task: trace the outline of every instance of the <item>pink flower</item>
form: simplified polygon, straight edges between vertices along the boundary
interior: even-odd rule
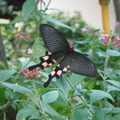
[[[120,43],[119,43],[113,47],[116,47],[114,48],[120,47]]]
[[[29,79],[34,79],[32,78],[38,79],[40,74],[39,71],[41,70],[38,68],[34,68],[36,69],[30,71],[30,70],[26,69],[22,69],[19,73],[22,73],[24,76],[24,78]]]
[[[114,47],[120,47],[120,37],[118,36],[111,37],[109,34],[105,34],[100,37],[99,38],[101,41],[102,39],[102,44],[105,45],[112,45]]]
[[[19,37],[20,34],[18,33],[14,36]]]
[[[25,37],[23,35],[19,35],[19,39],[23,39]]]
[[[81,29],[83,31],[81,32],[86,32],[87,31],[87,27],[86,29],[85,27]]]
[[[21,33],[16,33],[18,34],[14,35],[20,39],[23,39],[28,41],[30,38],[30,34],[26,33],[28,32],[23,32]]]
[[[28,54],[32,54],[33,53],[33,49],[28,48],[30,49],[28,49]]]
[[[102,34],[100,33],[104,33],[104,30],[100,29],[99,33]]]

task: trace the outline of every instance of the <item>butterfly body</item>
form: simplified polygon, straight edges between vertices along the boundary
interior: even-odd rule
[[[59,78],[62,74],[67,72],[69,70],[77,74],[84,75],[90,77],[95,77],[97,74],[97,70],[93,62],[85,56],[80,53],[76,52],[71,48],[70,47],[68,43],[61,33],[56,30],[56,29],[49,25],[43,24],[40,27],[41,34],[43,38],[43,40],[48,51],[46,51],[46,55],[41,57],[40,58],[41,62],[39,64],[29,67],[29,70],[31,70],[37,67],[41,67],[43,70],[46,67],[52,66],[53,64],[57,64],[55,68],[53,70],[49,75],[49,79],[48,80],[44,85],[44,87],[47,87],[52,79],[54,77]]]

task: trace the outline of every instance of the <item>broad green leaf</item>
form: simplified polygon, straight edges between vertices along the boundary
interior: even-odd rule
[[[10,78],[11,78],[16,71],[14,70],[1,70],[0,73],[0,82],[2,82],[9,79]]]
[[[98,51],[97,53],[99,57],[107,57],[106,53],[102,51]]]
[[[33,95],[33,92],[31,90],[19,85],[9,83],[5,82],[1,82],[1,84],[15,91],[25,94],[29,94]]]
[[[60,90],[67,96],[68,96],[68,84],[65,78],[66,77],[62,75],[59,79],[56,80],[56,83]]]
[[[108,85],[107,88],[107,92],[114,91],[120,91],[120,88],[110,85]]]
[[[104,91],[98,90],[91,90],[92,93],[90,93],[90,100],[91,104],[92,102],[100,100],[104,98],[108,98],[112,100],[113,100],[113,97],[108,93]]]
[[[49,92],[48,92],[42,95],[42,101],[45,103],[43,104],[47,104],[55,101],[59,96],[59,95],[58,91],[54,90]]]
[[[72,75],[70,77],[70,83],[73,85],[71,86],[75,86],[82,81],[85,77],[86,76],[82,76],[72,73]]]
[[[61,116],[57,116],[53,115],[51,116],[52,118],[52,120],[65,120],[65,118]]]
[[[97,110],[93,115],[93,116],[92,120],[104,120],[104,118],[105,114],[103,110],[99,109],[101,110]]]
[[[72,120],[88,120],[89,114],[89,112],[85,109],[79,109],[72,112]]]
[[[23,21],[27,18],[29,17],[26,16],[21,16],[17,17],[10,23],[13,24]]]
[[[117,114],[110,118],[110,120],[120,120],[120,113],[118,114]]]
[[[120,52],[119,52],[115,50],[108,50],[106,51],[108,56],[120,56]]]
[[[50,104],[54,110],[56,110],[60,115],[65,116],[70,116],[72,108],[71,106],[66,104],[56,103],[55,102]]]
[[[20,120],[24,119],[29,116],[38,116],[39,114],[37,110],[36,109],[32,109],[24,108],[22,109],[17,113],[16,120]]]
[[[43,110],[49,114],[52,115],[59,116],[59,115],[50,105],[46,104],[42,104],[43,106]],[[40,102],[43,103],[43,102],[44,101]]]
[[[108,80],[106,81],[120,88],[120,82],[118,81],[112,80]]]
[[[117,108],[113,108],[111,112],[112,113],[120,113],[120,107],[115,107]]]
[[[25,16],[29,16],[34,10],[36,6],[35,0],[26,0],[26,2],[24,2],[22,9],[23,15]]]
[[[6,97],[5,96],[5,92],[4,88],[0,88],[0,106],[2,106],[5,102]]]
[[[71,27],[65,24],[58,20],[54,18],[49,17],[45,17],[45,21],[53,23],[67,28],[69,29],[73,29]]]
[[[75,43],[80,44],[85,44],[90,43],[90,39],[88,38],[86,39],[81,41],[81,38],[80,41],[75,41]]]

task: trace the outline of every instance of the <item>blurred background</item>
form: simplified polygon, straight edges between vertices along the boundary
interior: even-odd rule
[[[94,27],[98,28],[103,29],[102,21],[102,17],[101,6],[99,3],[99,0],[91,0],[93,1],[85,0],[76,0],[72,1],[68,0],[61,1],[63,0],[52,0],[49,6],[49,9],[52,9],[48,12],[55,12],[63,11],[71,15],[76,11],[80,11],[82,18],[87,23],[93,27]],[[14,18],[14,16],[13,12],[21,10],[22,6],[22,5],[25,0],[0,0],[0,18],[6,18],[10,19]],[[118,32],[120,28],[120,23],[119,25],[120,19],[120,0],[106,0],[106,4],[107,2],[109,5],[109,10],[110,26],[110,30],[115,31],[116,31],[116,25],[117,27],[117,33],[120,33],[120,32]],[[50,1],[49,0],[45,0],[46,3]],[[36,0],[37,3],[38,0]],[[39,9],[39,4],[38,7]]]

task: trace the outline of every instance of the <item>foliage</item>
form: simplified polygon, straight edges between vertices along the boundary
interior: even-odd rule
[[[22,15],[13,20],[10,25],[5,25],[1,26],[2,33],[6,50],[6,55],[8,59],[9,66],[9,70],[0,70],[0,115],[1,119],[6,119],[6,112],[8,107],[12,106],[17,112],[16,120],[20,120],[24,119],[28,120],[32,119],[37,120],[120,120],[120,58],[119,45],[120,37],[111,33],[108,35],[104,35],[102,31],[99,29],[94,28],[85,23],[82,19],[79,11],[76,12],[71,16],[67,13],[60,12],[56,14],[46,14],[50,1],[47,5],[43,0],[44,9],[36,10],[36,3],[32,0],[28,0],[23,4],[22,11]],[[53,79],[48,88],[43,88],[43,84],[47,79],[50,72],[53,68],[53,66],[42,70],[37,69],[31,72],[27,70],[29,66],[39,62],[39,57],[45,54],[45,50],[44,45],[39,34],[39,25],[43,23],[47,23],[51,24],[61,31],[69,41],[70,45],[75,47],[75,50],[87,56],[96,64],[98,71],[98,76],[95,78],[91,78],[74,74],[69,71],[66,75],[62,75],[59,79]],[[1,61],[0,66],[2,69],[6,67],[4,65]]]

